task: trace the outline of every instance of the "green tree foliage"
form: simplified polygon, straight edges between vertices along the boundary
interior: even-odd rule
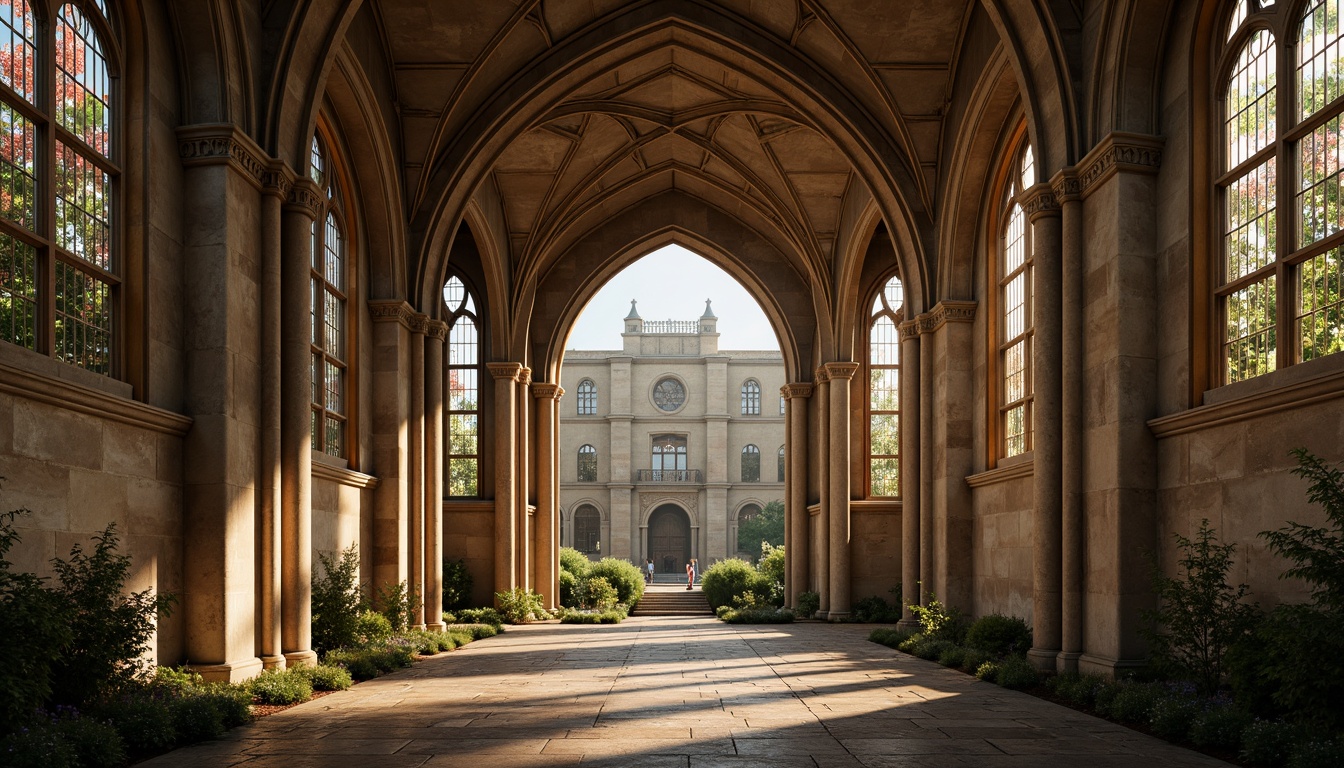
[[[1154,563],[1152,581],[1160,607],[1143,612],[1149,625],[1145,630],[1155,661],[1195,683],[1203,694],[1212,695],[1220,686],[1224,673],[1224,660],[1229,648],[1251,630],[1260,614],[1257,607],[1243,601],[1250,588],[1244,584],[1234,587],[1226,583],[1236,545],[1218,543],[1208,520],[1204,518],[1194,539],[1173,534],[1181,553],[1178,563],[1182,573],[1175,577],[1165,576]]]
[[[767,503],[761,513],[747,520],[740,522],[738,528],[738,550],[748,553],[759,551],[763,542],[775,547],[783,546],[784,540],[784,506],[782,501],[777,500]]]
[[[446,611],[455,611],[468,606],[470,602],[474,581],[472,576],[462,559],[453,560],[445,559],[443,563],[443,585],[442,608]]]
[[[1320,506],[1327,516],[1326,526],[1309,526],[1292,522],[1276,531],[1267,531],[1259,534],[1268,541],[1269,549],[1295,564],[1283,573],[1284,577],[1303,579],[1310,585],[1313,599],[1318,609],[1337,614],[1344,613],[1344,474],[1338,467],[1331,467],[1304,449],[1300,448],[1293,451],[1300,465],[1292,471],[1310,482],[1307,495],[1309,501]]]
[[[358,638],[358,624],[360,615],[366,608],[358,580],[359,560],[356,544],[352,544],[336,558],[324,553],[318,553],[322,573],[312,576],[312,640],[314,648],[320,653],[355,644]]]
[[[56,593],[44,587],[43,580],[33,574],[13,571],[5,556],[19,539],[13,520],[30,511],[22,509],[0,514],[0,628],[0,656],[7,661],[0,668],[0,735],[27,723],[51,694],[50,671],[73,636],[65,619],[65,608]]]
[[[583,577],[588,573],[591,563],[587,556],[572,547],[562,547],[559,554],[561,569],[570,573],[577,577]]]
[[[741,602],[735,598],[749,597],[763,604],[769,597],[768,586],[750,562],[737,558],[731,558],[714,563],[702,575],[701,588],[711,607],[716,610],[721,606],[733,607]]]
[[[421,605],[419,590],[411,590],[405,580],[396,584],[385,584],[378,591],[378,603],[381,613],[395,631],[404,631],[409,629],[415,624],[414,615]]]
[[[590,578],[603,578],[617,591],[618,601],[633,609],[643,595],[645,586],[643,576],[637,567],[627,561],[615,558],[607,557],[589,566],[586,575]]]

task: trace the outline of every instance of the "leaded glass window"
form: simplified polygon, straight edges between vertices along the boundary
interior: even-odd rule
[[[761,391],[759,383],[753,379],[749,379],[741,386],[741,413],[744,415],[760,415],[761,411]]]
[[[0,339],[107,376],[120,375],[120,311],[123,265],[117,244],[115,212],[120,178],[116,137],[120,126],[115,69],[105,37],[114,27],[102,4],[61,4],[52,24],[39,24],[30,0],[10,0],[0,5],[0,81],[8,88],[0,89]]]
[[[651,469],[656,471],[665,470],[687,470],[687,438],[683,435],[662,434],[652,436],[651,463]]]
[[[903,316],[903,287],[899,278],[894,276],[886,281],[874,300],[870,315],[868,361],[869,391],[868,407],[869,419],[869,493],[873,496],[899,497],[900,493],[900,350],[898,326]]]
[[[1034,183],[1034,160],[1030,145],[1025,145],[1017,151],[1007,193],[997,257],[998,269],[997,321],[998,331],[998,407],[999,453],[1004,458],[1020,455],[1032,449],[1033,373],[1032,369],[1033,307],[1033,252],[1031,227],[1020,201],[1024,191]]]
[[[481,348],[476,304],[472,295],[459,276],[451,276],[444,285],[443,296],[448,330],[448,359],[446,368],[448,397],[446,413],[448,438],[446,456],[447,494],[456,497],[474,497],[479,495],[480,411]]]
[[[589,379],[584,379],[579,384],[577,391],[577,415],[597,415],[597,388],[595,383]]]
[[[743,448],[741,458],[741,482],[760,482],[760,450],[756,445],[748,444]]]
[[[1219,176],[1221,257],[1216,269],[1217,326],[1222,334],[1218,360],[1223,384],[1246,380],[1289,365],[1344,351],[1344,212],[1341,208],[1341,123],[1344,119],[1341,18],[1344,0],[1311,0],[1290,18],[1270,3],[1244,0],[1231,12],[1222,67]]]
[[[331,154],[323,140],[315,136],[311,144],[309,176],[322,188],[324,204],[313,224],[310,258],[310,331],[311,377],[313,390],[310,429],[312,449],[335,457],[346,458],[348,411],[348,385],[347,276],[348,266],[347,241],[342,223],[342,209]]]
[[[594,446],[586,444],[580,447],[578,451],[577,472],[577,482],[597,482],[597,452]]]
[[[575,512],[574,517],[574,548],[586,555],[600,555],[601,551],[600,537],[601,533],[601,516],[597,509],[591,505],[581,505]]]

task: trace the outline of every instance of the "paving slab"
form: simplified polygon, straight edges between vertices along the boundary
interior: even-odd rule
[[[1228,764],[1145,735],[867,642],[871,627],[814,623],[760,627],[727,625],[702,617],[635,617],[617,626],[526,625],[418,663],[414,667],[276,714],[231,732],[221,740],[182,749],[141,764],[149,768],[443,768],[548,768],[552,766],[668,768],[910,768],[981,766],[985,768],[1101,768],[1160,765],[1164,768],[1211,768]]]

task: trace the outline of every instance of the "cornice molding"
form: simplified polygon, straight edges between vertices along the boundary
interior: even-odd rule
[[[837,361],[826,363],[824,366],[830,379],[834,380],[838,379],[849,380],[857,373],[860,364],[853,362]]]
[[[179,157],[184,167],[192,167],[216,165],[228,165],[250,181],[259,189],[264,189],[264,180],[272,161],[256,142],[232,124],[198,124],[179,127],[176,132],[179,144]]]
[[[781,393],[787,400],[796,398],[803,399],[811,397],[814,389],[814,385],[809,383],[792,383],[781,386]]]
[[[931,333],[937,331],[947,324],[952,323],[970,323],[974,321],[977,305],[976,301],[952,300],[946,300],[939,303],[929,312],[919,316],[920,333]]]
[[[426,322],[426,327],[425,334],[429,337],[441,341],[446,340],[448,329],[448,325],[445,321],[429,319]]]
[[[372,489],[377,487],[379,478],[354,470],[330,465],[314,459],[311,464],[311,473],[313,477],[328,480],[348,487]]]
[[[367,302],[371,320],[376,323],[385,322],[397,322],[409,330],[412,326],[412,316],[416,314],[410,305],[403,300],[397,299],[390,300],[371,300]]]
[[[1161,165],[1164,139],[1160,137],[1124,132],[1114,132],[1106,136],[1078,165],[1078,180],[1081,194],[1085,197],[1092,193],[1096,188],[1119,172],[1139,173],[1150,175],[1157,173]]]
[[[543,400],[545,399],[560,400],[565,391],[560,385],[552,383],[539,382],[531,385],[531,389],[534,399]]]
[[[184,437],[192,427],[193,418],[136,401],[115,396],[71,382],[53,378],[0,363],[0,393],[41,403],[60,409],[177,437]]]
[[[1043,217],[1060,216],[1060,203],[1052,187],[1044,182],[1033,186],[1027,190],[1020,199],[1024,211],[1029,221],[1034,222]]]
[[[1344,398],[1344,371],[1339,371],[1224,402],[1200,406],[1166,416],[1157,417],[1147,422],[1152,433],[1159,439],[1264,417],[1277,413],[1302,409],[1317,404]]]
[[[486,364],[487,369],[496,381],[507,380],[516,381],[524,367],[519,363],[513,362],[495,362]]]

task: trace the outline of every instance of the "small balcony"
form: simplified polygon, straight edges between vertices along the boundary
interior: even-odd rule
[[[635,483],[692,484],[703,484],[702,470],[680,469],[637,469],[635,473]]]

